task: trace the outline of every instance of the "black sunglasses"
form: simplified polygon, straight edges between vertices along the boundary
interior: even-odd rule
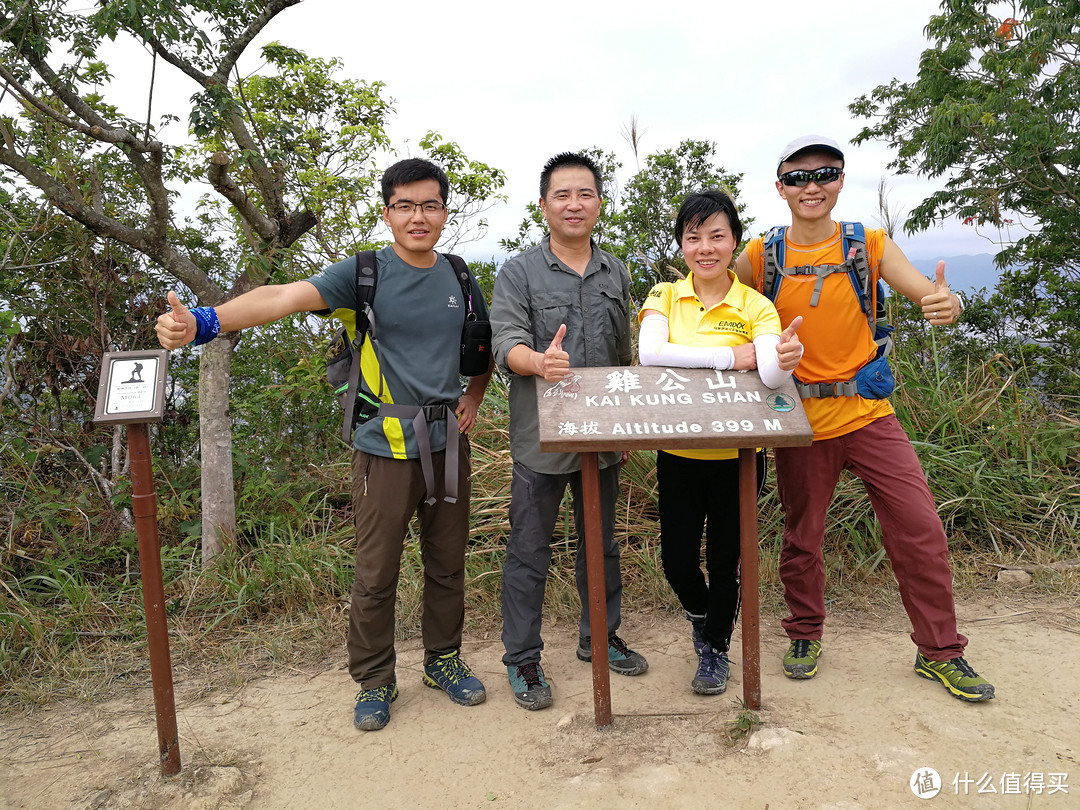
[[[795,170],[779,175],[780,182],[785,186],[806,187],[811,181],[821,186],[838,180],[843,172],[843,168],[831,167],[822,167],[815,170]]]

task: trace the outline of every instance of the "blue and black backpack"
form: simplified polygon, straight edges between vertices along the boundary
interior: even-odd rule
[[[846,258],[843,264],[784,268],[786,226],[773,227],[763,238],[763,293],[775,303],[784,276],[812,275],[818,277],[809,304],[816,307],[825,277],[836,272],[847,272],[878,348],[875,358],[862,367],[851,380],[809,384],[800,382],[796,376],[796,384],[801,397],[848,397],[858,395],[868,399],[880,399],[889,396],[895,384],[887,359],[893,348],[893,328],[886,320],[884,283],[878,279],[875,289],[866,252],[864,226],[857,222],[842,222],[841,226],[842,252]]]

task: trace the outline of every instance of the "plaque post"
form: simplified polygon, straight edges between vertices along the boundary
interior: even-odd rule
[[[172,672],[165,611],[165,602],[157,520],[156,495],[153,479],[147,424],[128,424],[128,440],[131,465],[131,477],[144,606],[156,718],[161,773],[165,776],[177,775],[181,769]]]
[[[156,500],[147,424],[162,421],[168,352],[164,350],[145,351],[111,352],[104,355],[94,420],[98,424],[126,424],[133,499],[132,510],[135,521],[158,739],[160,769],[163,776],[177,775],[181,769],[172,672],[168,639],[157,518]]]

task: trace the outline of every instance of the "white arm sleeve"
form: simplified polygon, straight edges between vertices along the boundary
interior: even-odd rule
[[[769,335],[758,336],[753,341],[755,346],[757,362],[757,370],[763,383],[770,388],[776,388],[791,376],[791,371],[784,371],[779,368],[779,361],[776,347],[780,339],[779,335]]]
[[[685,368],[710,368],[720,370],[730,369],[734,364],[734,351],[729,347],[697,347],[668,343],[669,333],[667,316],[654,311],[642,320],[639,332],[639,358],[642,365],[662,366],[671,366]],[[772,352],[775,359],[775,342],[774,342]]]

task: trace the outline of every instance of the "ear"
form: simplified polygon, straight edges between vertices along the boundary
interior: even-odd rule
[[[547,219],[546,204],[544,197],[539,197],[539,206],[543,216],[544,216],[545,220]]]
[[[775,186],[781,198],[786,199],[784,191],[784,186],[779,180],[775,181]]]
[[[384,205],[382,209],[382,217],[384,222],[389,228],[390,222],[388,210],[388,207]]]

